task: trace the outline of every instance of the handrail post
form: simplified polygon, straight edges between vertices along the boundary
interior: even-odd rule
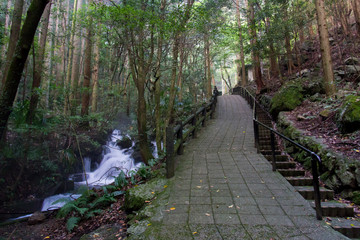
[[[261,151],[259,149],[259,127],[257,122],[254,118],[253,122],[254,132],[255,143],[255,147],[257,150],[257,152]]]
[[[214,100],[211,105],[211,110],[210,119],[213,119],[214,118],[215,108],[215,103],[216,105],[215,101],[216,100]]]
[[[197,126],[196,127],[197,123],[197,115],[195,110],[193,120],[192,119],[192,124],[194,127],[193,133],[192,134],[193,138],[196,138],[197,136],[197,128],[196,130]]]
[[[183,137],[183,126],[182,121],[178,121],[180,122],[176,123],[180,125],[179,131],[177,133],[177,138],[180,142],[180,143],[177,153],[179,154],[177,155],[182,155],[184,151],[183,140],[184,142]]]
[[[204,118],[202,122],[202,126],[205,127],[206,125],[206,109],[204,106],[204,109],[202,111],[202,115]]]
[[[274,133],[275,132],[271,131],[271,141],[272,157],[272,170],[275,171],[276,171],[276,163],[275,148],[275,138]]]
[[[312,167],[313,183],[314,191],[315,204],[316,212],[316,217],[318,220],[322,220],[322,215],[321,202],[321,198],[319,186],[319,179],[317,165],[317,160],[316,156],[312,154],[312,159],[311,163]]]
[[[173,126],[168,126],[166,129],[166,177],[169,178],[173,177],[174,175],[175,170],[174,153],[174,131]]]

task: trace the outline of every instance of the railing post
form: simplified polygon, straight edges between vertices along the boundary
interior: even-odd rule
[[[314,193],[315,203],[316,213],[316,217],[318,220],[322,220],[322,216],[321,201],[321,197],[319,187],[319,178],[318,174],[317,163],[318,161],[316,156],[314,155],[312,155],[312,162],[311,160],[312,168],[313,181]]]
[[[210,119],[213,119],[214,118],[215,110],[215,104],[216,106],[215,100],[214,100],[211,105],[211,110]]]
[[[170,178],[174,176],[175,169],[174,154],[174,133],[173,126],[168,126],[166,129],[166,174],[167,178]]]
[[[253,122],[254,132],[255,143],[255,147],[257,150],[257,152],[261,151],[259,149],[259,128],[258,124],[254,118]]]
[[[193,120],[192,119],[192,124],[194,127],[193,133],[192,134],[193,138],[196,138],[197,136],[197,128],[196,130],[197,126],[196,127],[197,123],[197,115],[195,110]]]
[[[206,125],[206,108],[204,107],[202,111],[202,115],[204,118],[202,122],[202,126],[205,127]]]
[[[271,141],[272,157],[272,170],[275,171],[276,171],[276,163],[275,148],[275,136],[272,130],[271,133]]]
[[[184,151],[183,140],[183,128],[182,121],[180,121],[176,124],[180,125],[179,131],[178,131],[177,135],[177,139],[181,141],[177,152],[180,155],[182,155]]]

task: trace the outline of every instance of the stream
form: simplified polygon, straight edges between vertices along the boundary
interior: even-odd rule
[[[117,141],[122,139],[123,136],[120,130],[114,129],[104,148],[100,164],[92,164],[90,158],[84,158],[84,166],[86,173],[88,184],[90,188],[95,188],[101,186],[110,184],[114,182],[115,177],[117,177],[121,171],[128,175],[132,171],[136,172],[143,163],[135,163],[134,159],[131,157],[132,151],[131,149],[134,145],[134,141],[131,148],[126,149],[122,149],[117,145]],[[63,193],[63,194],[54,195],[46,198],[43,202],[41,211],[46,211],[61,208],[66,202],[66,200],[73,200],[81,196],[80,194]],[[70,179],[74,181],[75,189],[79,188],[81,186],[86,184],[85,178],[83,173],[70,175]],[[65,200],[54,204],[54,202],[60,199],[64,199]],[[156,150],[153,155],[157,156]],[[95,169],[90,169],[92,165]]]

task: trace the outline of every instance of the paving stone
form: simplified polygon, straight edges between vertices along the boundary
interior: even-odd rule
[[[189,214],[189,224],[214,224],[214,220],[212,212],[193,212],[195,213],[191,212]]]
[[[239,215],[241,223],[244,225],[254,226],[257,225],[264,225],[268,224],[265,219],[262,215],[248,214],[250,215],[241,214]],[[246,229],[248,228],[246,227],[245,227]]]
[[[233,240],[237,239],[248,240],[252,239],[250,235],[247,232],[245,228],[240,225],[239,225],[235,227],[232,225],[221,224],[217,224],[217,228],[223,240]]]
[[[225,204],[229,205],[233,204],[233,200],[232,197],[214,197],[212,196],[211,198],[212,204]]]
[[[166,224],[184,224],[188,222],[188,220],[189,214],[185,213],[176,213],[172,214],[165,214],[164,217],[163,223]]]
[[[192,233],[192,238],[196,240],[209,240],[207,239],[221,240],[222,238],[216,226],[217,225],[203,224],[189,224],[189,227]]]
[[[290,226],[294,226],[294,224],[290,219],[290,218],[285,215],[264,215],[264,217],[269,224],[272,225]]]
[[[208,197],[201,197],[191,196],[190,199],[190,204],[211,204],[211,199]]]
[[[190,204],[190,208],[189,212],[194,213],[211,213],[212,211],[212,205],[208,204],[210,205],[198,205],[192,204],[191,206]]]
[[[214,215],[216,225],[217,224],[238,225],[240,224],[240,222],[239,218],[237,214],[233,214],[227,213],[228,214],[222,213],[215,213]]]
[[[236,208],[237,207],[233,204],[229,205],[221,204],[212,204],[212,209],[214,214],[219,213],[226,214],[224,213],[231,214],[235,214],[237,213]]]
[[[285,214],[281,207],[280,206],[276,206],[272,205],[273,206],[267,205],[260,205],[259,208],[263,215],[285,215]]]

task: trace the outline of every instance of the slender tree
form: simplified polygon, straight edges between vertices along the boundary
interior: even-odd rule
[[[11,28],[10,33],[9,45],[8,46],[6,58],[4,72],[3,70],[2,83],[2,88],[4,88],[5,82],[7,78],[8,71],[11,63],[12,58],[14,54],[17,42],[19,38],[21,23],[22,14],[23,10],[24,0],[15,0],[14,8],[13,12]]]
[[[28,110],[26,119],[28,124],[31,124],[33,120],[38,103],[39,99],[39,88],[41,84],[42,77],[43,71],[44,60],[46,44],[46,40],[48,35],[48,29],[51,5],[51,3],[49,3],[46,7],[43,14],[43,20],[42,22],[41,33],[39,41],[39,48],[35,63],[34,75],[31,94],[29,109]]]
[[[0,136],[2,136],[6,127],[10,114],[12,111],[12,107],[16,94],[25,64],[27,58],[31,47],[38,24],[45,8],[49,0],[33,0],[30,5],[23,25],[15,51],[15,56],[12,60],[10,66],[2,93],[0,97]]]
[[[327,26],[325,10],[324,4],[324,0],[315,0],[317,18],[319,35],[320,37],[320,43],[322,59],[322,64],[324,75],[324,83],[326,94],[329,96],[333,95],[336,91],[335,87],[333,69],[331,56],[331,52],[329,40],[329,36]]]

